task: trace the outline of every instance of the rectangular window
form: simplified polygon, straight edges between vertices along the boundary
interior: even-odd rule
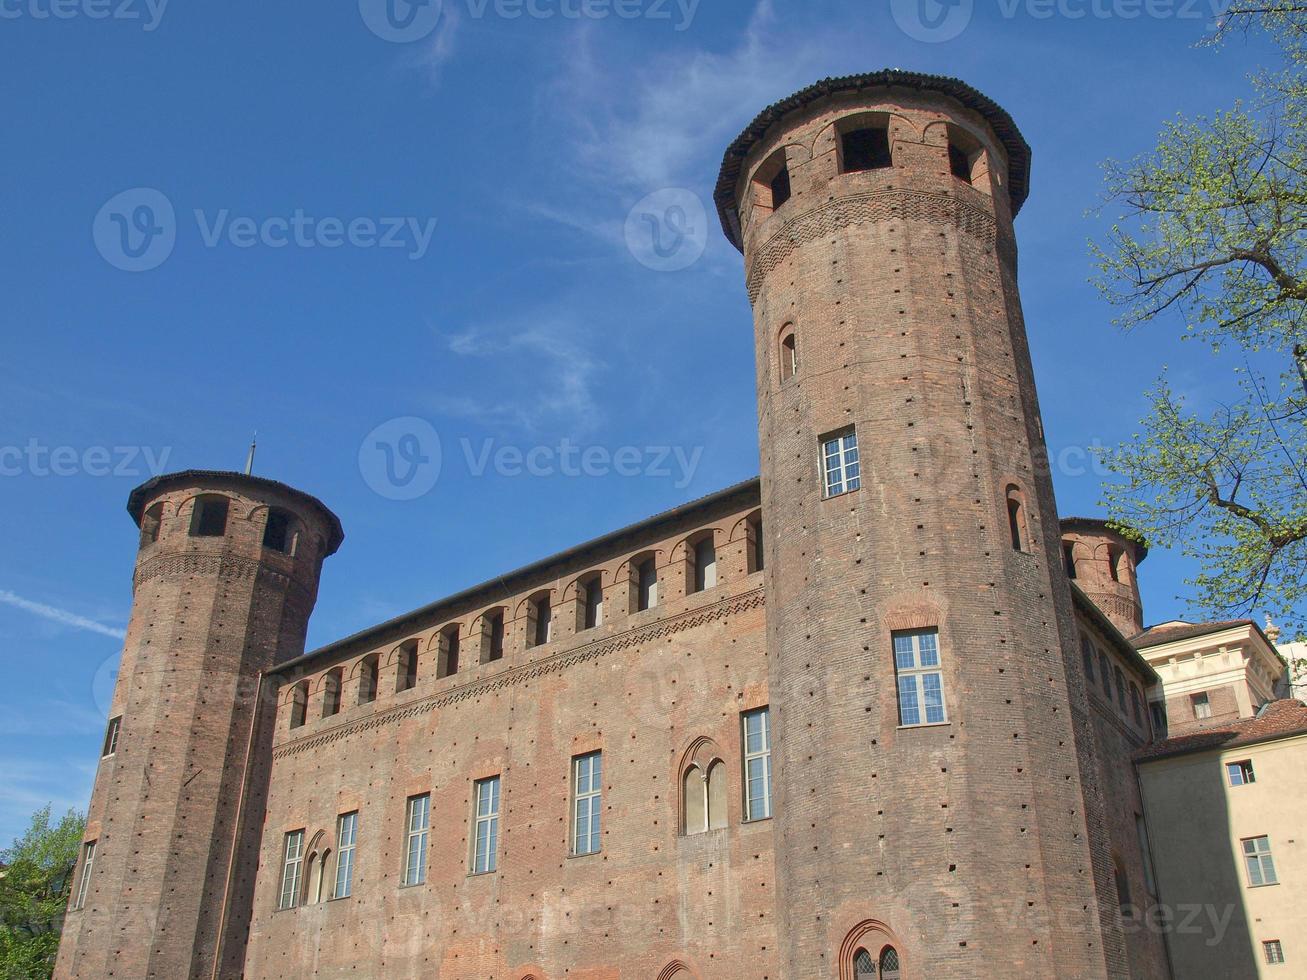
[[[893,642],[898,689],[900,725],[907,726],[944,723],[946,719],[937,629],[893,633]]]
[[[694,555],[695,569],[694,588],[696,592],[715,587],[717,579],[716,574],[716,556],[714,543],[711,537],[707,537],[695,544]]]
[[[1088,681],[1092,682],[1095,676],[1094,665],[1094,649],[1090,640],[1082,634],[1081,637],[1081,647],[1083,668]]]
[[[771,762],[769,709],[765,707],[743,713],[743,728],[745,783],[745,820],[765,819],[771,816]]]
[[[475,782],[474,844],[472,870],[475,875],[495,871],[497,866],[497,846],[499,823],[500,791],[500,776],[495,776]]]
[[[1165,734],[1167,727],[1165,708],[1164,703],[1153,701],[1149,705],[1153,723],[1154,734],[1161,736]]]
[[[357,811],[339,815],[336,835],[337,851],[336,876],[331,897],[338,899],[348,897],[352,894],[352,884],[356,843],[358,814]]]
[[[657,590],[657,574],[655,562],[652,558],[639,564],[637,571],[638,583],[637,609],[642,611],[656,607],[658,602]]]
[[[427,848],[430,819],[430,798],[428,794],[408,798],[406,820],[407,834],[406,857],[402,885],[409,886],[421,884],[426,881]]]
[[[301,889],[303,863],[304,829],[285,834],[283,871],[279,903],[279,909],[289,909],[299,904]]]
[[[824,495],[828,498],[858,489],[860,485],[860,469],[856,433],[853,429],[824,439],[822,443],[823,472],[824,476]]]
[[[1209,695],[1205,692],[1191,696],[1191,702],[1193,713],[1195,718],[1200,720],[1210,718],[1212,714]]]
[[[573,855],[583,855],[597,853],[601,848],[601,796],[602,756],[599,751],[573,758],[574,813],[573,828]]]
[[[109,720],[106,732],[102,753],[102,757],[106,757],[114,755],[117,747],[121,723],[121,716],[117,716]]]
[[[1114,666],[1113,670],[1116,687],[1117,702],[1119,707],[1123,713],[1127,711],[1127,697],[1126,684],[1123,672],[1119,666]]]
[[[1262,943],[1266,963],[1271,964],[1281,964],[1285,962],[1282,946],[1280,940],[1270,940]]]
[[[892,165],[888,128],[878,127],[853,130],[842,135],[841,142],[843,172],[857,172],[888,167]]]
[[[75,900],[72,906],[74,910],[82,909],[85,905],[89,888],[89,883],[94,863],[97,841],[84,842],[83,849],[81,873],[78,882]]]
[[[1104,692],[1107,694],[1109,700],[1111,700],[1113,693],[1110,665],[1106,654],[1100,649],[1098,653],[1099,658],[1100,678]]]
[[[585,600],[583,625],[586,630],[603,625],[603,592],[600,578],[596,576],[589,581],[584,587],[584,596]]]
[[[1278,882],[1270,849],[1269,838],[1265,836],[1243,839],[1241,843],[1249,880],[1249,885],[1253,887],[1277,884]]]
[[[1245,760],[1227,764],[1226,767],[1229,780],[1231,786],[1240,786],[1255,783],[1255,774],[1251,760]]]

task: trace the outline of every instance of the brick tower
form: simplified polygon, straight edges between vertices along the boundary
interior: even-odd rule
[[[57,978],[224,978],[241,976],[275,716],[275,700],[261,682],[265,669],[302,653],[323,560],[342,543],[341,523],[320,501],[280,483],[234,473],[190,471],[154,478],[131,493],[127,509],[140,528],[133,606],[110,711],[109,727],[90,805],[86,835],[55,973]]]
[[[1069,575],[1126,638],[1132,638],[1143,631],[1143,610],[1137,575],[1137,567],[1148,555],[1147,545],[1129,539],[1100,519],[1071,517],[1061,520],[1064,563]]]
[[[774,717],[778,934],[784,977],[983,977],[995,968],[1020,976],[1093,978],[1128,975],[1120,930],[1108,921],[1112,880],[1098,793],[1087,786],[1093,760],[1070,594],[1018,291],[1013,218],[1027,194],[1030,150],[1005,110],[960,81],[898,70],[819,82],[765,110],[727,150],[715,197],[726,234],[742,252],[755,321],[770,691]]]

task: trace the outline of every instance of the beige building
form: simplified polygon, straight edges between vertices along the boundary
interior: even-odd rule
[[[1152,926],[1165,916],[1173,973],[1183,980],[1244,980],[1251,977],[1307,977],[1307,901],[1303,900],[1303,884],[1307,879],[1307,841],[1304,805],[1307,795],[1307,708],[1300,702],[1286,699],[1267,704],[1256,716],[1191,730],[1148,747],[1137,759],[1153,859],[1156,890],[1165,913],[1154,914]]]

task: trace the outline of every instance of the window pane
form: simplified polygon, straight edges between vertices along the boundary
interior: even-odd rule
[[[928,723],[942,723],[945,719],[942,691],[942,676],[936,672],[922,675],[923,690],[925,698],[926,712],[926,719]]]
[[[894,640],[896,666],[900,669],[910,669],[916,666],[912,637],[908,635],[895,635]]]
[[[899,677],[899,694],[901,725],[913,725],[920,724],[920,715],[918,706],[916,677],[911,675]]]
[[[920,662],[922,666],[938,666],[939,662],[937,643],[937,634],[932,631],[918,634],[918,638],[920,646]]]

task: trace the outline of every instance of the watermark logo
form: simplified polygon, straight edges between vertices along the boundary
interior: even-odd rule
[[[175,211],[168,197],[156,189],[141,187],[124,191],[114,196],[100,209],[93,223],[93,239],[98,252],[111,265],[123,271],[138,273],[155,269],[169,258],[176,244],[177,226]]]
[[[381,496],[393,500],[412,500],[423,496],[433,489],[440,475],[442,460],[441,442],[438,434],[432,425],[424,419],[409,416],[393,419],[373,429],[364,439],[359,449],[358,460],[360,472],[368,486]]]
[[[228,208],[209,211],[195,208],[192,212],[201,246],[208,249],[228,247],[244,250],[260,247],[276,250],[289,248],[334,250],[339,248],[401,250],[411,262],[425,257],[433,241],[438,219],[413,216],[357,216],[349,218],[311,215],[299,207],[289,213],[266,216],[236,215]],[[176,246],[181,227],[170,199],[157,189],[141,187],[118,193],[101,208],[93,224],[93,240],[101,256],[114,267],[128,272],[145,272],[159,267],[171,256]]]
[[[27,19],[36,21],[53,20],[70,20],[80,17],[91,20],[140,21],[145,32],[152,32],[159,27],[170,0],[0,0],[0,19],[10,20]]]
[[[32,437],[25,445],[0,445],[0,478],[27,476],[64,478],[78,476],[129,478],[154,477],[166,470],[172,447],[157,448],[146,446],[114,446],[100,445],[81,448],[67,445],[49,446]]]
[[[916,40],[928,43],[941,43],[955,38],[963,32],[970,23],[973,14],[974,0],[892,0],[891,5],[892,16],[902,31],[908,36]]]
[[[706,209],[697,194],[685,188],[666,188],[643,197],[630,211],[626,219],[624,233],[629,252],[642,264],[655,271],[672,272],[687,268],[701,257],[706,247],[708,226]]]
[[[365,24],[378,38],[393,43],[412,43],[426,38],[436,29],[441,17],[443,6],[442,0],[359,0],[359,10]]]

